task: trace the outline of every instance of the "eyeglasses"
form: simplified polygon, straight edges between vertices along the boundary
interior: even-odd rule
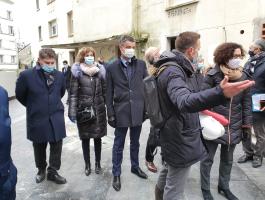
[[[239,55],[234,54],[233,57],[234,58],[238,58],[242,59],[244,57],[240,54],[241,55],[237,54]]]

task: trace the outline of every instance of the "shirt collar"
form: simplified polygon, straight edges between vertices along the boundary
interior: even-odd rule
[[[121,55],[121,58],[120,56],[121,60],[125,67],[129,66],[127,64],[127,62],[131,63],[131,59],[127,60],[129,61],[125,60]]]

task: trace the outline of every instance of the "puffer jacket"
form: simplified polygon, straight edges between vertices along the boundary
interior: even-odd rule
[[[97,138],[104,137],[107,133],[106,111],[105,102],[105,70],[103,66],[98,64],[97,66],[101,69],[99,72],[93,76],[89,76],[81,71],[79,64],[74,64],[72,67],[72,78],[70,83],[69,104],[69,114],[68,112],[69,117],[76,118],[77,111],[88,106],[92,105],[94,99],[94,107],[96,115],[96,119],[90,122],[84,123],[79,123],[77,120],[77,125],[79,133],[80,139]]]
[[[168,52],[164,52],[159,60],[156,64],[156,68],[166,63],[174,62],[178,64],[179,67],[169,64],[159,75],[157,79],[157,83],[159,95],[159,99],[162,113],[167,120],[164,126],[161,130],[161,143],[162,155],[167,164],[176,168],[182,167],[180,168],[188,167],[202,159],[207,153],[202,140],[201,129],[198,112],[218,105],[226,101],[220,86],[199,92],[200,90],[199,83],[196,75],[194,75],[194,70],[190,61],[181,53],[175,51],[174,53]]]
[[[225,127],[226,132],[223,136],[213,141],[222,144],[237,144],[241,141],[242,135],[242,127],[251,127],[252,124],[251,97],[250,89],[248,89],[239,94],[231,99],[231,100],[213,108],[212,107],[212,111],[220,114],[229,119],[229,110],[230,110],[230,124]],[[203,88],[204,89],[215,87],[220,84],[224,77],[224,75],[221,70],[219,66],[215,66],[214,68],[209,71],[206,75],[204,79]],[[238,80],[233,82],[241,81],[249,79],[248,74],[243,71],[242,77]],[[228,128],[229,127],[230,136],[229,138]],[[230,107],[231,105],[231,111]]]

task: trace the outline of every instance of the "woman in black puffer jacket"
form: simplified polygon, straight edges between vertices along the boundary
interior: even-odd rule
[[[85,162],[85,173],[87,176],[91,173],[90,154],[90,138],[94,138],[95,158],[95,171],[98,175],[101,170],[100,162],[101,158],[101,145],[102,147],[101,137],[105,136],[107,132],[106,114],[105,101],[105,67],[99,64],[94,62],[95,56],[95,52],[93,48],[89,47],[83,47],[78,53],[77,58],[77,62],[72,67],[72,76],[70,84],[69,111],[68,115],[72,122],[77,122],[78,129],[80,138],[82,140],[82,144],[83,154]],[[97,116],[93,120],[85,122],[81,122],[79,118],[77,118],[78,112],[83,111],[86,107],[89,108],[92,104],[96,115]]]
[[[221,146],[219,173],[218,193],[223,193],[226,198],[230,200],[234,200],[239,199],[234,195],[233,195],[229,188],[229,184],[233,160],[233,154],[236,144],[240,143],[243,133],[251,128],[252,123],[251,102],[251,95],[249,90],[247,90],[229,100],[225,104],[212,108],[213,111],[222,115],[231,120],[230,123],[225,129],[225,134],[221,137],[213,141],[205,140],[205,144],[208,150],[208,155],[205,159],[201,161],[200,169],[201,173],[201,187],[204,199],[211,200],[213,198],[210,192],[210,173],[216,151],[219,143]],[[242,58],[244,55],[244,51],[241,45],[234,43],[223,43],[214,51],[214,59],[216,66],[207,73],[203,85],[203,89],[212,88],[220,84],[225,75],[229,77],[229,82],[235,82],[249,79],[246,73],[243,72],[242,64]]]

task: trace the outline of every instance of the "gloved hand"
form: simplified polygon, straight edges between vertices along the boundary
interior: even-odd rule
[[[76,123],[76,117],[70,117],[69,115],[69,118],[72,123]]]
[[[245,141],[246,141],[251,138],[251,128],[243,128],[242,133],[242,140]]]
[[[108,123],[111,127],[116,128],[116,120],[114,116],[112,116],[108,118]]]

